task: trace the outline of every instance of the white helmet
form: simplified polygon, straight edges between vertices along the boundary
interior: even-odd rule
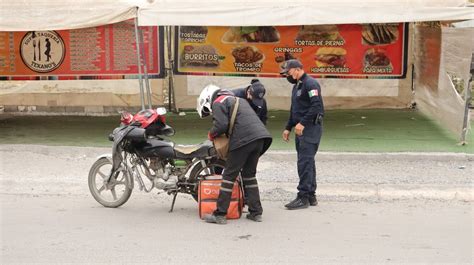
[[[209,84],[211,85],[207,85],[201,92],[200,95],[197,99],[197,105],[196,109],[201,118],[205,117],[211,114],[212,112],[211,106],[212,104],[211,99],[212,101],[212,96],[217,90],[221,89],[215,85]]]

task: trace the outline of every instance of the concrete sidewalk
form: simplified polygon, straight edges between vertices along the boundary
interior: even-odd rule
[[[316,156],[318,187],[317,193],[320,198],[333,201],[380,200],[413,199],[426,199],[472,201],[474,192],[473,182],[474,170],[474,155],[470,154],[448,153],[346,153],[322,152]],[[287,198],[295,195],[297,183],[296,158],[296,152],[270,152],[263,157],[259,169],[259,183],[265,199],[273,200]]]

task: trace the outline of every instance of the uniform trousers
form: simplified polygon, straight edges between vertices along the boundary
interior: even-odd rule
[[[240,172],[244,187],[246,202],[248,206],[249,213],[256,215],[261,215],[263,211],[261,204],[260,197],[256,175],[256,170],[258,162],[264,146],[264,139],[258,139],[229,152],[225,168],[223,174],[223,178],[217,203],[217,208],[214,214],[217,215],[226,215],[231,199],[233,185]]]

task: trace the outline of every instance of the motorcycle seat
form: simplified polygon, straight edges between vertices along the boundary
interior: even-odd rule
[[[186,158],[203,157],[207,157],[211,155],[211,149],[213,146],[212,142],[208,141],[203,142],[203,143],[195,145],[176,145],[175,144],[174,149],[178,158]]]
[[[177,151],[183,154],[190,154],[198,150],[201,146],[199,145],[175,145],[174,148]]]

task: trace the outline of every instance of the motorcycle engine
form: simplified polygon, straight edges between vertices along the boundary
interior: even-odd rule
[[[150,161],[150,167],[155,173],[154,183],[156,188],[162,190],[177,189],[178,176],[176,175],[177,171],[168,161],[163,161],[157,158],[151,158]]]
[[[164,161],[158,158],[150,158],[150,161],[149,168],[153,170],[155,174],[156,177],[161,178],[162,178],[165,172],[164,167]]]

